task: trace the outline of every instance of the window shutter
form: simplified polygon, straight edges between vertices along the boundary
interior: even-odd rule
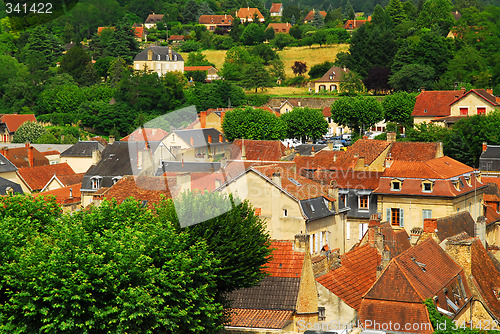
[[[363,223],[359,223],[358,226],[359,233],[359,237],[358,240],[361,240],[363,236],[364,228]]]
[[[313,236],[311,233],[309,238],[310,238],[309,244],[310,248],[310,252],[312,255],[313,251]]]
[[[400,222],[399,226],[402,227],[404,227],[404,210],[402,209],[400,209]]]
[[[315,253],[319,252],[319,235],[317,232],[315,235]]]
[[[319,244],[319,249],[320,251],[323,247],[323,242],[324,232],[322,232],[324,231],[320,232],[319,237],[320,241],[319,239],[320,246]]]
[[[391,224],[391,210],[389,207],[386,211],[386,218],[388,223]]]

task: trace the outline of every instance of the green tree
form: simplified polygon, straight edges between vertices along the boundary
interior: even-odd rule
[[[382,102],[382,105],[384,109],[385,119],[388,122],[394,122],[399,124],[408,128],[412,125],[413,121],[411,116],[416,100],[416,94],[409,93],[405,92],[396,92],[396,93],[386,96]]]
[[[120,23],[115,29],[109,41],[105,47],[104,52],[106,56],[111,56],[116,58],[121,57],[127,64],[131,64],[136,54],[140,52],[137,41],[135,38],[135,32],[128,25],[124,23]]]
[[[283,50],[286,47],[293,43],[296,40],[289,34],[281,33],[277,33],[274,38],[271,42],[271,45],[279,50]]]
[[[271,78],[269,73],[265,66],[260,61],[250,64],[246,65],[243,71],[242,75],[242,79],[240,82],[241,86],[248,89],[255,89],[255,94],[259,88],[263,89],[272,85]]]
[[[456,52],[454,58],[448,63],[448,70],[445,75],[447,77],[453,82],[468,83],[478,87],[487,87],[489,83],[488,71],[486,65],[486,61],[476,49],[470,46],[467,46]]]
[[[308,73],[310,79],[317,79],[321,77],[333,66],[333,62],[327,61],[317,65],[312,66]]]
[[[318,29],[321,29],[324,25],[325,21],[323,16],[320,11],[315,11],[314,14],[313,19],[311,23],[311,25]]]
[[[231,111],[226,112],[222,126],[226,138],[230,141],[237,139],[270,140],[280,140],[286,138],[286,126],[284,122],[273,113],[260,109],[255,109],[251,107],[244,108],[246,109],[237,108]]]
[[[320,47],[324,44],[328,43],[327,42],[328,33],[326,30],[322,29],[317,31],[316,31],[312,37],[314,42],[315,43],[320,45]]]
[[[186,98],[189,105],[195,105],[198,111],[202,111],[211,108],[220,108],[232,106],[239,106],[243,104],[245,100],[245,93],[241,87],[225,80],[217,80],[207,84],[195,84],[195,86],[187,90],[186,91]]]
[[[399,24],[404,20],[406,19],[405,11],[403,10],[403,6],[400,0],[390,0],[388,4],[385,9],[386,13],[391,17],[395,24]]]
[[[37,144],[59,144],[60,142],[58,138],[56,138],[54,134],[49,132],[46,132],[40,136],[35,142]]]
[[[250,49],[250,54],[260,58],[264,63],[266,66],[270,64],[270,62],[276,59],[280,59],[280,58],[276,52],[267,44],[258,44]]]
[[[109,57],[100,58],[95,62],[95,66],[94,67],[96,70],[97,75],[102,78],[104,78],[104,81],[107,81],[108,76],[108,72],[111,64],[114,59],[113,57],[107,56]]]
[[[339,87],[340,91],[347,94],[348,95],[353,96],[366,90],[365,89],[365,88],[362,81],[360,76],[356,73],[352,71],[348,71],[350,72],[343,73],[342,81],[340,82]]]
[[[415,92],[422,88],[431,88],[433,84],[434,74],[435,73],[433,68],[429,66],[417,64],[408,64],[410,65],[405,65],[397,72],[392,75],[389,79],[389,83],[394,89],[398,90],[411,92]]]
[[[18,77],[27,77],[28,75],[27,67],[17,61],[14,57],[6,55],[0,55],[0,94],[4,93],[6,88],[8,90],[7,84],[9,80]]]
[[[306,72],[307,70],[307,66],[305,62],[297,61],[296,60],[293,66],[292,64],[292,70],[296,76],[298,75],[300,76]]]
[[[242,73],[245,65],[249,64],[255,61],[255,57],[251,56],[248,50],[243,47],[237,46],[239,47],[234,47],[227,51],[225,61],[221,70],[222,72],[222,76],[226,80],[234,82],[239,82],[242,78]]]
[[[74,113],[74,112],[86,98],[82,89],[75,84],[67,83],[59,85],[55,84],[51,87],[47,87],[40,95],[38,99],[38,111],[40,114],[57,113]]]
[[[275,31],[272,27],[268,27],[264,32],[265,40],[270,41],[275,38]]]
[[[35,122],[25,122],[17,129],[14,135],[12,142],[15,143],[35,142],[39,137],[45,133],[45,128],[41,125]]]
[[[299,139],[303,142],[305,142],[309,139],[318,139],[323,137],[328,131],[328,124],[320,110],[307,108],[294,108],[293,110],[281,116],[282,119],[286,125],[287,129],[287,138],[292,138]]]
[[[195,52],[190,52],[188,55],[187,61],[186,62],[186,66],[214,66],[215,68],[215,65],[207,60],[206,55],[202,54],[199,50]]]
[[[70,74],[75,80],[79,85],[87,85],[92,84],[96,82],[96,80],[91,81],[92,76],[89,77],[89,71],[93,71],[88,67],[93,67],[90,55],[79,45],[70,48],[67,53],[62,56],[60,63],[60,71]]]
[[[433,123],[420,123],[411,128],[407,128],[406,133],[406,140],[416,142],[444,142],[447,134],[450,130],[441,126],[437,125]]]
[[[245,45],[255,45],[264,42],[265,38],[265,28],[262,26],[256,23],[249,23],[245,28],[240,38],[242,43]]]
[[[383,108],[380,102],[376,98],[353,97],[342,97],[334,102],[331,108],[332,118],[336,124],[349,127],[351,129],[356,133],[360,133],[361,130],[368,129],[378,122],[384,119]]]
[[[448,0],[426,0],[420,13],[417,22],[418,26],[422,28],[427,28],[431,29],[437,33],[442,36],[446,36],[450,29],[454,23],[454,20],[451,14],[451,2]]]

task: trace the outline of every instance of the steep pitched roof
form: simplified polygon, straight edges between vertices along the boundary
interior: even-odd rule
[[[0,154],[0,174],[6,172],[14,172],[18,170],[19,169],[2,154]]]
[[[133,132],[120,140],[121,141],[159,141],[163,139],[164,137],[168,135],[168,132],[162,129],[158,128],[145,128],[141,129],[138,129]]]
[[[21,185],[12,181],[6,179],[2,177],[0,177],[0,195],[6,195],[10,192],[8,190],[12,189],[13,194],[22,194],[24,193],[22,189]]]
[[[81,202],[81,194],[80,190],[81,186],[81,183],[77,183],[72,185],[52,190],[38,193],[34,194],[34,197],[38,197],[41,196],[45,197],[54,196],[58,204],[70,204],[77,203]]]
[[[152,53],[152,61],[184,61],[181,55],[175,51],[171,50],[171,48],[167,47],[156,46],[152,46],[145,49],[139,53],[135,56],[134,61],[148,61],[148,53],[151,49]]]
[[[356,248],[344,254],[341,258],[341,262],[342,266],[324,275],[317,278],[317,281],[333,293],[339,297],[347,304],[358,311],[361,304],[362,297],[374,283],[376,279],[377,266],[381,263],[381,257],[378,251],[369,245],[365,245]]]
[[[294,251],[293,246],[293,241],[281,241],[275,240],[271,242],[272,254],[269,261],[266,266],[265,271],[274,277],[283,277],[294,278],[301,277],[305,254],[302,252]]]
[[[459,176],[468,173],[474,172],[474,169],[458,161],[446,156],[440,158],[423,161],[394,161],[392,165],[384,171],[384,177],[414,178],[433,179],[446,179]]]
[[[246,19],[244,18],[253,19],[254,15],[257,14],[257,17],[260,19],[264,19],[264,17],[261,13],[258,8],[252,8],[249,7],[245,8],[241,8],[236,12],[236,16],[241,19]]]
[[[382,140],[358,139],[353,145],[349,146],[345,153],[342,157],[342,159],[354,158],[356,154],[360,158],[365,158],[365,164],[370,164],[378,157],[382,154],[382,153],[390,144],[389,142]]]
[[[282,3],[272,3],[270,10],[270,13],[279,13],[281,8],[282,8]]]
[[[459,90],[454,90],[450,91],[422,91],[416,98],[416,102],[411,116],[430,117],[445,116],[449,116],[451,112],[450,104],[465,93],[465,91]]]
[[[448,216],[442,217],[437,219],[437,231],[436,233],[440,241],[458,234],[462,232],[466,232],[470,236],[475,236],[475,223],[473,218],[468,211],[463,211]]]
[[[314,18],[315,12],[314,8],[313,11],[312,9],[304,19],[304,21],[312,21]],[[319,12],[322,16],[324,19],[326,16],[326,12],[324,11],[319,11]]]
[[[275,33],[284,33],[288,34],[290,29],[292,26],[291,24],[287,22],[288,23],[270,23],[267,28],[271,28],[275,30]]]
[[[34,147],[30,146],[29,148],[25,147],[16,148],[12,148],[2,151],[2,154],[13,164],[18,168],[30,167],[29,156],[30,158],[29,152],[30,148],[32,150],[33,158],[33,167],[40,166],[49,165],[50,163],[48,159]]]
[[[349,69],[345,68],[342,68],[334,65],[319,79],[314,82],[336,82],[343,81],[344,75],[348,73],[349,73]]]
[[[291,322],[291,318],[294,312],[286,310],[273,310],[251,309],[230,309],[231,319],[227,325],[234,327],[254,328],[277,329],[281,329]]]
[[[209,142],[209,137],[211,138],[212,144],[218,144],[227,143],[227,140],[222,133],[217,130],[213,128],[206,128],[202,129],[178,130],[173,132],[187,144],[192,146],[196,148],[199,147],[206,147]],[[222,135],[222,141],[219,141],[220,135]],[[193,145],[191,145],[191,138],[193,138]]]
[[[199,24],[207,24],[228,25],[232,25],[232,24],[234,20],[232,16],[230,15],[201,15],[199,19]]]
[[[243,141],[244,143],[246,160],[256,160],[275,161],[279,161],[285,154],[285,147],[280,141],[264,140],[251,140],[245,139],[244,141],[240,139],[236,139],[231,146],[231,150],[230,159],[241,159]]]
[[[344,154],[344,151],[337,151],[321,150],[313,156],[305,155],[307,156],[299,155],[295,156],[293,161],[296,163],[298,169],[303,176],[302,171],[307,170],[315,170],[319,168],[326,169],[334,168],[335,160],[339,157]]]
[[[105,149],[103,145],[97,141],[92,140],[90,141],[80,141],[76,143],[65,151],[61,153],[61,157],[92,157],[92,152],[97,151],[101,152]]]
[[[499,102],[498,104],[497,98],[491,94],[486,90],[482,89],[472,89],[467,92],[453,101],[450,105],[452,105],[458,102],[467,96],[471,94],[475,94],[479,97],[488,102],[494,106],[499,106],[500,104]]]
[[[383,237],[383,246],[382,246],[384,250],[389,250],[391,258],[393,258],[399,255],[411,247],[408,234],[405,229],[395,230],[388,222],[384,222],[377,226],[370,226],[360,242],[361,245],[368,244],[373,245],[371,246],[376,247],[375,240],[375,233],[381,233]],[[378,252],[381,252],[380,248]]]
[[[149,14],[145,22],[146,23],[156,23],[161,21],[162,20],[163,20],[164,15],[162,14],[156,14],[152,13],[154,14]]]
[[[355,29],[363,25],[367,22],[369,22],[369,20],[347,20],[343,28],[346,29]]]
[[[397,141],[393,142],[389,151],[390,156],[395,160],[410,161],[425,161],[437,158],[437,154],[439,150],[440,144],[432,142],[427,143],[423,142],[405,142]]]
[[[36,122],[36,118],[34,114],[5,114],[0,116],[0,123],[4,123],[6,126],[9,132],[12,133],[16,132],[17,130],[23,123],[28,122]]]
[[[35,191],[40,190],[47,184],[54,175],[75,175],[75,173],[71,167],[66,163],[59,164],[40,166],[33,167],[19,168],[18,173],[31,190],[31,191]]]

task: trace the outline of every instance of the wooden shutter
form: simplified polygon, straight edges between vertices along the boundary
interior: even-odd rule
[[[391,210],[389,207],[386,211],[386,219],[389,224],[391,224]]]
[[[400,209],[400,221],[399,225],[400,227],[404,227],[404,210],[402,209]]]

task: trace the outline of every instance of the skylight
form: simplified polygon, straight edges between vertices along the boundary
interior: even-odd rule
[[[301,185],[298,181],[293,178],[288,178],[288,180],[297,186],[301,186]]]
[[[415,257],[411,257],[411,258],[420,268],[423,272],[426,272],[426,264],[416,261]]]

